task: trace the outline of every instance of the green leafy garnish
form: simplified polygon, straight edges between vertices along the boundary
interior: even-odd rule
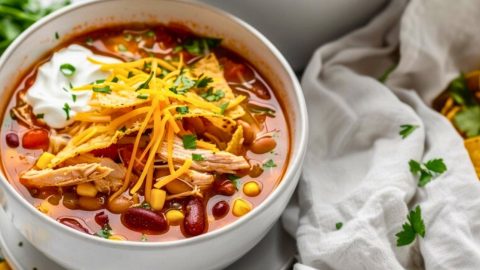
[[[222,104],[221,103],[220,108],[221,109],[220,114],[224,115],[222,114],[224,114],[226,109],[228,108],[229,104],[229,102],[227,102]]]
[[[145,201],[140,205],[140,209],[141,208],[149,210],[151,209],[151,205],[147,202]]]
[[[474,137],[480,135],[480,106],[478,105],[467,107],[463,107],[463,109],[455,115],[453,119],[456,127],[461,131],[468,137]]]
[[[134,73],[131,71],[129,71],[127,75],[127,78],[130,78],[134,76]]]
[[[116,83],[119,81],[118,77],[115,76],[111,81],[111,82]]]
[[[187,114],[189,111],[189,107],[187,106],[179,106],[181,107],[177,107],[176,110],[178,113],[183,114]]]
[[[175,53],[177,53],[183,50],[183,47],[181,46],[176,46],[173,50],[172,52]]]
[[[52,12],[57,9],[70,3],[69,1],[55,1],[52,5],[45,7],[41,5],[39,0],[0,0],[0,56],[14,39],[18,36],[27,28],[42,17]],[[55,33],[55,38],[59,39],[58,33]]]
[[[217,38],[197,38],[193,39],[190,39],[185,42],[182,47],[191,54],[198,55],[204,54],[208,54],[211,50],[212,49],[219,46],[220,45],[222,40]]]
[[[192,160],[197,161],[203,161],[205,160],[203,156],[200,154],[198,154],[192,153]]]
[[[191,134],[186,134],[188,135],[184,135],[182,138],[184,149],[196,149],[196,140],[197,140],[196,136]]]
[[[39,119],[43,119],[44,118],[44,114],[42,113],[40,114],[36,114],[36,118]]]
[[[136,97],[139,99],[148,99],[149,95],[147,94],[141,94]]]
[[[198,88],[205,88],[209,85],[208,84],[213,82],[213,79],[210,77],[202,76],[201,75],[199,79],[195,81],[195,87]]]
[[[432,159],[423,164],[420,163],[414,160],[410,160],[409,163],[410,171],[415,175],[421,174],[420,175],[418,184],[419,188],[424,186],[431,181],[433,177],[443,173],[447,170],[447,168],[442,159]]]
[[[109,224],[105,224],[105,225],[98,233],[97,231],[97,235],[103,238],[107,239],[112,236],[112,230]]]
[[[141,84],[137,87],[136,91],[143,89],[147,89],[149,86],[151,79],[152,81],[153,76],[153,72],[151,72],[149,76],[145,82]]]
[[[155,32],[154,32],[150,30],[148,31],[147,31],[146,35],[149,37],[154,37],[155,36]]]
[[[338,224],[337,222],[335,226],[337,230],[340,230],[342,228],[343,224],[342,222],[338,222]]]
[[[271,159],[269,160],[263,164],[263,167],[266,168],[270,168],[277,167],[277,166],[273,160]]]
[[[232,182],[235,186],[237,190],[240,188],[241,184],[239,180],[240,180],[240,177],[234,174],[226,174],[226,178]]]
[[[77,98],[77,95],[73,94],[72,93],[72,98],[73,102],[76,102]]]
[[[68,103],[65,103],[62,109],[65,111],[66,115],[66,120],[70,120],[70,113],[71,109]]]
[[[385,83],[385,82],[393,71],[394,71],[397,66],[397,64],[393,64],[392,66],[388,67],[385,71],[378,79],[380,82]]]
[[[180,74],[175,81],[174,84],[169,90],[177,94],[184,94],[189,91],[192,87],[194,87],[196,83],[192,80],[183,74],[183,68],[180,72]]]
[[[416,125],[405,124],[400,126],[401,129],[399,133],[402,137],[402,139],[404,139],[410,135],[414,131],[420,126]]]
[[[395,235],[397,238],[397,246],[404,246],[412,243],[415,239],[417,235],[424,237],[426,232],[424,222],[421,215],[421,210],[420,206],[416,206],[415,210],[410,211],[410,213],[407,217],[407,222],[402,225],[403,230],[399,232]]]
[[[73,76],[75,74],[76,70],[76,68],[72,65],[68,63],[65,63],[60,66],[60,70],[64,76],[69,77]]]
[[[118,130],[122,132],[125,133],[127,129],[124,125],[123,127]]]
[[[201,94],[200,95],[201,97],[210,102],[213,102],[218,101],[223,98],[225,94],[224,93],[222,90],[216,90],[214,93],[213,88],[209,88],[208,90]]]
[[[60,37],[58,32],[55,32],[55,39],[58,40],[59,40]]]
[[[459,105],[472,106],[477,104],[475,97],[474,99],[473,91],[468,90],[467,83],[465,77],[463,73],[462,73],[450,83],[448,87],[448,92],[451,98]]]
[[[103,87],[93,87],[92,90],[94,92],[108,94],[109,94],[113,91],[109,88],[111,87],[107,85]]]

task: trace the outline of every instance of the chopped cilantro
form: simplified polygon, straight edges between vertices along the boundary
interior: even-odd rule
[[[109,224],[105,224],[105,225],[98,233],[97,231],[97,235],[103,238],[107,239],[112,236],[112,230]]]
[[[191,54],[197,55],[206,54],[211,51],[212,48],[218,47],[221,43],[222,39],[212,38],[197,38],[193,39],[190,39],[185,42],[182,47],[186,50]]]
[[[58,32],[55,32],[55,39],[58,40],[59,40],[60,37]]]
[[[96,79],[95,84],[101,84],[105,82],[105,79],[100,79],[102,80],[97,80]]]
[[[453,80],[448,87],[448,92],[450,96],[457,104],[461,105],[470,106],[477,105],[476,99],[475,99],[473,94],[474,92],[469,90],[467,86],[467,83],[465,77],[463,73],[461,73],[458,77]]]
[[[343,227],[343,223],[341,222],[339,222],[335,224],[336,229],[339,230]]]
[[[111,82],[116,83],[119,81],[118,77],[114,77],[111,81]]]
[[[107,85],[103,87],[93,87],[92,90],[94,92],[100,93],[109,94],[112,92],[110,88],[111,87]]]
[[[394,71],[397,66],[396,62],[395,64],[394,64],[387,68],[384,72],[378,79],[380,82],[385,83],[388,78],[393,71]]]
[[[226,109],[228,108],[229,104],[229,102],[227,102],[222,104],[221,103],[220,108],[221,109],[220,114],[224,115],[222,114],[224,114]]]
[[[213,79],[210,77],[204,76],[200,76],[200,78],[199,79],[195,81],[195,87],[198,88],[204,88],[208,86],[208,84],[213,82]]]
[[[184,149],[196,149],[196,136],[191,134],[186,134],[188,135],[184,135],[182,138]]]
[[[414,160],[410,160],[409,163],[410,171],[415,175],[421,174],[420,175],[418,184],[419,188],[424,186],[431,181],[434,176],[444,173],[447,169],[446,165],[444,164],[443,159],[434,159],[427,161],[424,165]]]
[[[180,73],[180,74],[175,81],[173,87],[172,86],[169,90],[177,94],[184,94],[190,90],[191,88],[195,86],[195,81],[192,80],[183,74],[183,69]]]
[[[197,161],[203,161],[205,160],[203,156],[200,154],[198,154],[192,153],[192,160]]]
[[[130,78],[134,76],[133,72],[131,71],[129,71],[127,75],[127,78]]]
[[[73,94],[72,93],[72,98],[73,102],[76,102],[77,98],[77,95]]]
[[[178,113],[183,114],[187,114],[189,111],[189,107],[187,106],[179,106],[181,107],[177,107],[176,110]]]
[[[172,52],[175,53],[177,53],[183,50],[183,47],[181,46],[176,46],[173,50]]]
[[[150,204],[148,202],[144,201],[140,206],[140,208],[144,208],[145,209],[150,210],[151,208]]]
[[[44,117],[44,113],[39,113],[41,114],[37,114],[36,117],[38,119],[43,119]]]
[[[60,66],[60,70],[64,76],[69,77],[73,76],[75,74],[76,68],[72,65],[68,63],[65,63]]]
[[[241,184],[239,180],[240,180],[240,177],[234,174],[226,174],[226,178],[232,182],[235,186],[237,190],[240,188]]]
[[[150,30],[148,31],[147,31],[146,35],[149,37],[154,37],[155,36],[155,32],[154,32]]]
[[[66,115],[66,120],[70,120],[70,113],[71,109],[68,103],[65,103],[62,109],[65,111]]]
[[[123,127],[118,130],[122,132],[125,133],[127,129],[124,125]]]
[[[146,81],[141,84],[137,87],[136,91],[143,89],[147,89],[149,86],[151,79],[152,81],[153,76],[153,72],[152,71]]]
[[[213,93],[213,88],[209,88],[208,90],[201,94],[200,95],[201,97],[210,102],[213,102],[218,101],[223,98],[225,94],[224,93],[222,90],[217,90],[214,92]]]
[[[138,97],[136,98],[141,99],[148,99],[149,95],[147,94],[141,94],[136,96]]]
[[[269,160],[263,164],[263,167],[266,168],[270,168],[277,167],[277,166],[273,160],[271,159]]]
[[[420,206],[416,206],[415,210],[410,211],[410,213],[407,217],[407,221],[402,226],[403,229],[395,235],[397,238],[397,246],[404,246],[412,243],[415,239],[417,234],[423,238],[426,232],[424,222],[421,215],[421,210]]]
[[[456,114],[453,119],[456,127],[468,137],[471,138],[480,135],[480,106],[478,105],[467,107],[463,107],[461,111]]]
[[[402,137],[402,139],[404,139],[410,135],[414,131],[420,126],[416,125],[405,124],[400,126],[401,129],[399,133]]]

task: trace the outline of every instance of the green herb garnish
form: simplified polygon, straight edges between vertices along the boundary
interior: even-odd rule
[[[127,129],[124,125],[123,127],[118,130],[122,132],[125,133]]]
[[[177,107],[176,110],[178,113],[183,114],[187,114],[189,111],[189,107],[187,106],[179,106],[181,107]]]
[[[223,98],[225,94],[224,93],[222,90],[216,90],[214,93],[213,88],[209,88],[207,91],[199,95],[201,96],[201,97],[210,102],[213,102],[218,101]]]
[[[263,164],[263,167],[266,168],[270,168],[277,167],[277,166],[273,160],[271,159],[269,160]]]
[[[112,230],[109,224],[105,224],[103,228],[98,232],[97,231],[97,235],[103,238],[107,239],[112,236]]]
[[[213,79],[210,77],[202,76],[201,75],[199,79],[195,81],[195,85],[193,85],[197,88],[205,88],[209,85],[208,84],[213,82]]]
[[[148,31],[147,31],[146,35],[149,37],[154,37],[155,36],[155,32],[154,32],[150,30]]]
[[[116,83],[119,81],[118,77],[114,77],[111,81],[111,82]]]
[[[394,71],[397,66],[397,64],[394,64],[392,65],[385,70],[385,71],[378,79],[380,82],[385,83],[388,78],[393,71]]]
[[[62,109],[65,111],[66,115],[66,120],[70,120],[70,113],[71,109],[68,103],[65,103]]]
[[[232,182],[235,186],[237,190],[240,188],[241,184],[239,180],[240,180],[240,177],[234,174],[226,174],[226,178]]]
[[[44,117],[44,113],[39,113],[41,114],[36,114],[36,118],[39,119],[43,119]]]
[[[153,76],[153,72],[152,71],[146,81],[139,85],[135,91],[137,91],[143,89],[147,89],[149,86],[151,79],[152,81]]]
[[[410,135],[414,131],[420,126],[416,125],[405,124],[400,126],[401,130],[400,129],[399,135],[404,139]]]
[[[144,100],[148,99],[149,95],[147,94],[141,94],[136,96],[138,97],[136,98],[141,99],[146,99]]]
[[[417,235],[424,237],[426,232],[424,222],[421,215],[421,210],[420,206],[416,206],[415,210],[410,211],[410,213],[407,217],[407,221],[402,226],[403,229],[395,235],[397,238],[397,243],[396,243],[398,247],[408,245],[412,243],[415,239]]]
[[[226,109],[228,108],[229,104],[229,102],[227,102],[222,104],[221,103],[220,108],[221,109],[220,114],[224,115],[222,114],[224,114]]]
[[[55,32],[55,39],[58,40],[59,40],[60,37],[58,32]]]
[[[198,154],[192,153],[192,160],[197,161],[203,161],[205,160],[203,156],[200,154]]]
[[[443,173],[447,170],[447,168],[442,159],[433,159],[423,164],[422,164],[414,160],[410,160],[409,163],[410,171],[415,175],[420,174],[418,186],[423,187],[433,179],[433,177]]]
[[[185,42],[182,47],[190,53],[195,55],[208,54],[211,50],[212,49],[219,46],[220,45],[222,40],[217,38],[196,38],[194,39],[190,39]]]
[[[77,95],[73,94],[72,93],[72,98],[73,102],[76,102],[77,98]]]
[[[113,91],[109,88],[111,87],[107,85],[103,87],[93,87],[92,90],[94,92],[108,94],[109,94]]]
[[[118,51],[123,52],[129,51],[128,50],[128,48],[123,44],[118,44],[117,47]]]
[[[197,138],[196,136],[191,134],[187,134],[182,137],[183,145],[184,149],[196,149],[196,142]]]
[[[339,230],[343,227],[343,223],[341,222],[339,222],[335,224],[336,229]]]
[[[76,70],[76,68],[72,65],[68,63],[65,63],[60,66],[60,70],[64,76],[69,77],[73,76],[75,74]]]

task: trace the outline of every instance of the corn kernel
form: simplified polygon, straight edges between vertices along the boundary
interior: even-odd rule
[[[7,263],[5,262],[0,262],[0,270],[9,270],[11,269]]]
[[[98,192],[98,191],[95,186],[91,183],[84,183],[77,185],[76,191],[78,195],[92,198],[96,196]]]
[[[260,194],[261,190],[261,189],[260,185],[256,182],[255,181],[251,181],[244,184],[243,189],[244,194],[250,197],[254,197]]]
[[[120,235],[112,235],[107,238],[110,240],[118,241],[122,241],[126,240],[126,238]]]
[[[177,179],[169,183],[165,186],[168,192],[172,194],[177,194],[190,191],[192,189],[188,185],[180,180]]]
[[[50,209],[50,203],[48,201],[44,200],[38,207],[37,205],[37,209],[41,212],[45,214],[49,214],[48,213]]]
[[[182,211],[178,210],[169,210],[166,214],[166,215],[169,225],[174,226],[180,225],[183,221],[184,219],[184,215]]]
[[[238,217],[242,216],[246,214],[252,210],[252,205],[247,201],[243,199],[239,198],[234,201],[232,212],[233,214],[234,215]]]
[[[151,191],[151,195],[150,204],[152,209],[155,210],[159,210],[163,209],[164,204],[166,199],[166,193],[164,190],[160,189],[152,189]]]
[[[48,167],[49,162],[56,156],[48,152],[43,152],[39,158],[36,163],[36,166],[40,169],[44,169]]]

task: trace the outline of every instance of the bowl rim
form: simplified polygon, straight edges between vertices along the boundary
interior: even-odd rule
[[[80,232],[72,228],[61,224],[55,220],[41,213],[31,204],[17,191],[13,187],[6,178],[5,173],[0,174],[0,183],[6,187],[5,192],[10,194],[33,215],[48,223],[57,229],[88,242],[114,247],[134,247],[138,248],[165,247],[173,247],[189,245],[204,241],[207,241],[229,232],[249,221],[255,216],[267,210],[270,205],[274,202],[287,187],[289,181],[284,181],[287,179],[294,179],[297,170],[301,170],[302,163],[305,156],[308,138],[308,118],[305,100],[300,84],[295,74],[285,58],[275,46],[262,34],[252,26],[241,19],[225,11],[207,4],[195,1],[183,0],[156,0],[159,2],[177,2],[208,10],[233,21],[245,29],[268,48],[279,62],[288,75],[288,79],[292,82],[294,94],[298,100],[299,117],[296,121],[300,125],[298,150],[295,155],[292,153],[288,166],[282,177],[282,179],[278,185],[268,197],[258,206],[241,218],[213,231],[197,236],[188,238],[158,242],[124,241],[113,241]],[[113,2],[118,0],[85,0],[87,1],[72,4],[56,11],[40,19],[23,32],[20,36],[15,39],[0,58],[0,66],[4,66],[6,61],[10,58],[16,47],[32,32],[36,31],[52,20],[69,13],[74,12],[78,9],[87,6],[100,4],[104,2]]]

